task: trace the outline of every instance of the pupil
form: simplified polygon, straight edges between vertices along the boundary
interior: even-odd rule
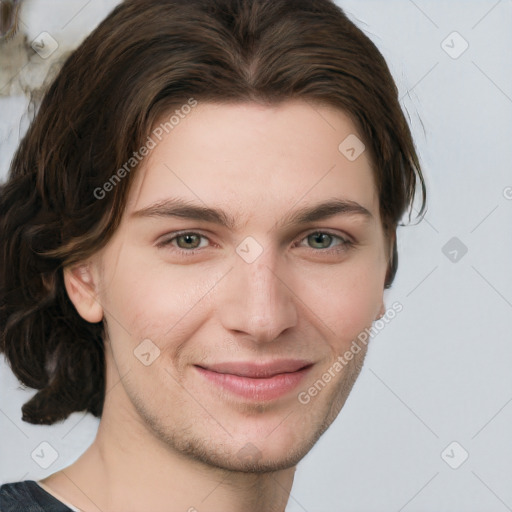
[[[312,235],[315,244],[318,243],[319,245],[323,245],[321,244],[326,241],[329,242],[330,235],[326,234],[319,233]],[[328,246],[330,243],[327,244],[327,245]]]
[[[186,245],[194,245],[194,242],[197,237],[194,235],[186,234],[188,235],[182,235],[182,237],[181,237],[185,244]]]

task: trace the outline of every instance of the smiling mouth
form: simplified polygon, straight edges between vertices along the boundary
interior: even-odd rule
[[[259,364],[248,362],[229,362],[206,366],[195,365],[196,371],[211,383],[231,393],[250,400],[263,401],[273,400],[288,394],[298,386],[312,367],[313,363],[307,361],[293,360],[283,360],[274,362]]]

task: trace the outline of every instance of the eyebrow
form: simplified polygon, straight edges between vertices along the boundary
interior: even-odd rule
[[[237,219],[220,209],[205,206],[178,198],[170,198],[145,207],[132,213],[132,217],[142,218],[147,217],[176,217],[218,224],[232,230],[237,227]],[[366,222],[374,218],[372,213],[366,208],[354,201],[335,198],[318,204],[301,208],[285,215],[281,221],[274,226],[288,227],[294,225],[306,224],[326,219],[338,215],[346,215],[362,217]]]

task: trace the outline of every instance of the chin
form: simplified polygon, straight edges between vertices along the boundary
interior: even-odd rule
[[[280,432],[274,431],[271,435],[250,436],[244,435],[242,439],[237,436],[224,440],[216,446],[212,443],[206,443],[203,439],[190,442],[187,447],[188,455],[207,465],[230,471],[259,474],[274,472],[291,468],[295,466],[305,457],[329,426],[330,422],[324,421],[321,425],[310,426],[309,431],[305,429],[297,429],[290,431],[293,425],[289,425]]]
[[[262,474],[285,470],[296,466],[304,457],[312,447],[308,446],[293,447],[291,450],[288,445],[275,453],[267,453],[270,451],[263,446],[263,452],[251,442],[247,442],[241,449],[229,455],[221,454],[214,452],[206,453],[202,453],[198,460],[203,463],[220,469],[244,473]]]

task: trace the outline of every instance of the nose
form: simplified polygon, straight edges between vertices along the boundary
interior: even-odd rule
[[[255,261],[248,263],[236,254],[234,258],[234,267],[226,277],[224,285],[220,291],[220,297],[219,312],[223,326],[234,336],[243,334],[257,344],[275,341],[283,332],[297,324],[298,316],[296,306],[296,299],[293,292],[289,274],[275,252],[265,249]]]

